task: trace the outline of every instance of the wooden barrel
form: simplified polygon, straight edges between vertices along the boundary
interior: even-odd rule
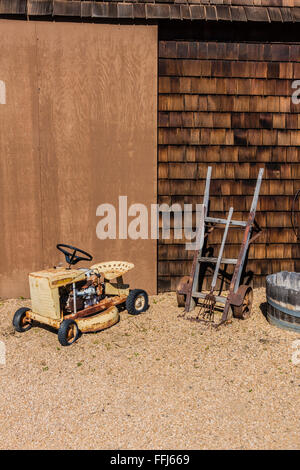
[[[267,276],[266,281],[267,309],[267,316],[270,323],[282,328],[300,332],[300,273],[284,271]]]

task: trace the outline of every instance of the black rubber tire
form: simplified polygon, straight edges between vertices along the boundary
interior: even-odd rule
[[[129,294],[126,300],[126,308],[128,312],[129,313],[133,315],[137,315],[147,310],[149,305],[148,295],[145,290],[137,289],[133,289]],[[136,308],[136,301],[139,296],[144,296],[144,303],[142,307],[140,309]]]
[[[23,333],[31,329],[32,325],[31,323],[28,323],[27,326],[23,326],[22,324],[22,320],[24,317],[26,312],[30,310],[29,308],[24,307],[19,309],[15,312],[13,319],[13,326],[17,332]]]
[[[78,339],[79,335],[79,330],[77,324],[74,320],[68,319],[62,322],[58,331],[58,339],[61,345],[64,346],[69,346],[75,342]],[[72,325],[75,329],[75,333],[72,339],[70,341],[68,338],[68,331]]]

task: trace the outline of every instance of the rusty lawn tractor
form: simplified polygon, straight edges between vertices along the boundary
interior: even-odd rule
[[[120,317],[119,311],[126,309],[131,315],[136,315],[148,310],[148,294],[142,289],[129,289],[129,285],[123,283],[123,274],[135,267],[132,263],[117,261],[106,262],[95,264],[88,268],[81,268],[75,269],[70,267],[81,261],[92,261],[92,256],[88,253],[70,245],[60,244],[57,247],[65,256],[68,267],[56,267],[29,274],[30,293],[32,304],[32,309],[26,308],[21,308],[16,311],[13,318],[13,325],[16,331],[25,332],[32,327],[33,321],[50,326],[58,330],[58,339],[61,345],[67,346],[73,343],[78,339],[80,332],[94,332],[102,330],[111,326],[118,322]]]

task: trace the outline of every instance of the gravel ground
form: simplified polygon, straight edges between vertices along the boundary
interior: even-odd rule
[[[0,308],[0,340],[6,344],[6,366],[0,365],[0,449],[276,449],[300,449],[300,366],[292,363],[292,343],[300,335],[270,326],[262,313],[265,307],[265,289],[256,289],[254,297],[254,314],[246,321],[233,320],[228,326],[215,330],[205,324],[192,323],[176,317],[179,313],[174,292],[151,297],[151,308],[145,313],[134,318],[123,311],[120,323],[100,333],[83,335],[75,344],[66,348],[59,346],[56,333],[36,326],[24,334],[14,333],[11,324],[12,314],[18,307],[30,305],[29,300],[2,300]]]

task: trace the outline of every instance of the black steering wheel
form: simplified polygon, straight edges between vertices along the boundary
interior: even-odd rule
[[[62,252],[65,256],[66,261],[69,265],[74,265],[80,261],[90,261],[94,258],[90,254],[76,247],[64,244],[57,244],[57,249]],[[83,255],[85,256],[79,256],[76,254],[77,252]],[[68,249],[72,251],[70,251],[66,250]]]

